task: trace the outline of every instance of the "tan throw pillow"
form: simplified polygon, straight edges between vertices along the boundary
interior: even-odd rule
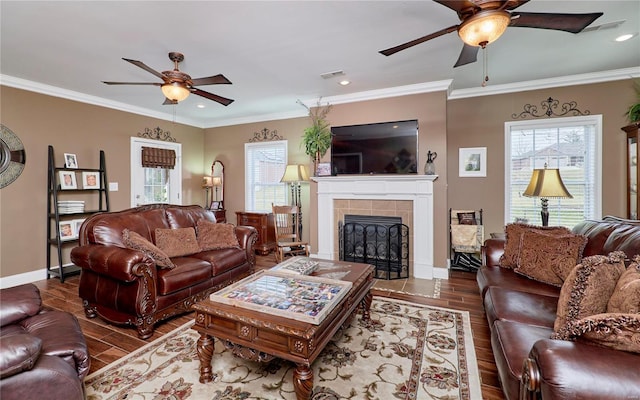
[[[590,316],[584,318],[573,322],[568,330],[568,339],[572,340],[576,339],[602,346],[612,348],[617,350],[640,353],[640,314],[614,313],[604,313]]]
[[[122,234],[123,242],[127,248],[140,251],[142,252],[153,260],[158,267],[171,269],[176,267],[170,260],[168,255],[145,238],[136,232],[128,229],[124,229]]]
[[[619,278],[625,270],[624,260],[626,255],[622,252],[618,251],[609,254],[609,256],[597,255],[584,258],[571,272],[562,286],[557,307],[557,314],[554,326],[553,339],[569,339],[571,324],[575,321],[592,315],[605,313],[610,298]]]
[[[195,228],[190,228],[163,229],[159,228],[155,229],[156,238],[156,245],[170,257],[177,257],[198,253],[200,250],[196,239]]]
[[[234,225],[223,223],[216,223],[202,219],[197,222],[197,239],[199,247],[202,251],[235,247],[239,247],[240,245],[237,238]]]
[[[608,303],[607,312],[612,313],[631,313],[640,314],[640,256],[635,256],[634,261],[621,276],[617,283],[613,293]]]
[[[569,273],[581,259],[582,253],[587,241],[585,236],[572,234],[559,236],[542,233],[533,230],[524,232],[521,237],[521,241],[518,266],[513,270],[517,273],[538,281],[560,287]],[[561,275],[555,271],[563,271]]]
[[[546,233],[550,235],[564,235],[571,234],[571,231],[565,227],[546,227],[515,223],[505,225],[505,230],[506,240],[503,254],[500,258],[499,262],[501,267],[508,268],[513,268],[517,267],[519,257],[521,237],[524,232],[533,230],[539,232]]]

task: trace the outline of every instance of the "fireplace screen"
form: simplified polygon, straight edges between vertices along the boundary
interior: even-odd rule
[[[340,260],[371,264],[375,266],[375,277],[379,279],[395,279],[408,278],[409,264],[409,227],[403,224],[400,217],[371,216],[355,215],[345,215],[345,219],[339,223],[339,254]]]

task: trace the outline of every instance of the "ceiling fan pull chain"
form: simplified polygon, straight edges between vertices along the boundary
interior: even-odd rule
[[[483,49],[483,73],[484,77],[481,86],[485,88],[489,79],[488,74],[488,50],[486,46],[484,46]]]

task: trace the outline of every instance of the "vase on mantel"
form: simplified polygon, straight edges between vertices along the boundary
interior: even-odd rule
[[[436,174],[434,161],[437,157],[437,153],[435,152],[428,151],[427,156],[427,161],[425,165],[424,170],[425,175],[434,175]]]

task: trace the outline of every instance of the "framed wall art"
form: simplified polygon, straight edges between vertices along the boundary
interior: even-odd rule
[[[459,177],[486,177],[487,155],[487,147],[476,147],[474,148],[459,148]]]
[[[322,162],[317,164],[316,172],[316,176],[330,176],[331,174],[331,163],[329,162]]]

